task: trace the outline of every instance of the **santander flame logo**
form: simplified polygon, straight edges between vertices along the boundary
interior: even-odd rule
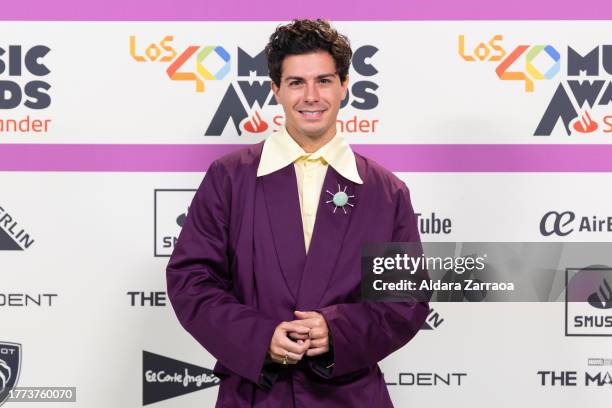
[[[268,123],[263,120],[259,112],[256,111],[250,118],[245,118],[241,125],[244,131],[251,133],[259,133],[263,132],[268,129],[269,126]]]
[[[592,119],[588,111],[586,111],[582,116],[575,119],[572,125],[573,129],[581,133],[589,133],[593,132],[598,128],[598,124],[594,121]]]

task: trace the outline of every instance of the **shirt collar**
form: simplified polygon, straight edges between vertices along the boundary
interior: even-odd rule
[[[281,169],[294,162],[303,156],[308,155],[289,134],[283,125],[279,131],[274,133],[265,140],[257,173],[257,177],[266,175]],[[311,154],[309,158],[313,159],[322,158],[340,174],[347,179],[359,184],[364,184],[358,173],[354,154],[350,146],[340,132],[337,132],[335,136],[327,143],[316,151]]]

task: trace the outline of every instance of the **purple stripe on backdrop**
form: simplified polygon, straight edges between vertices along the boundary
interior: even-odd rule
[[[498,2],[487,0],[438,1],[414,0],[359,0],[345,1],[313,0],[302,2],[283,0],[268,0],[264,2],[241,0],[177,0],[169,1],[123,0],[87,1],[77,0],[5,0],[0,11],[0,20],[137,21],[221,21],[225,20],[242,21],[281,21],[299,17],[322,17],[334,20],[540,20],[600,20],[612,18],[612,0],[590,0],[584,3],[568,1],[538,0],[517,0]]]
[[[435,145],[429,144],[407,145],[378,145],[362,144],[352,146],[355,151],[376,161],[394,172],[612,172],[612,145],[519,145],[515,144],[499,145]],[[66,172],[204,172],[213,160],[245,145],[180,145],[64,144],[7,144],[0,146],[0,171]]]

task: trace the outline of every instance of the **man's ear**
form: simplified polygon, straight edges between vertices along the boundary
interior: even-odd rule
[[[344,81],[344,82],[341,83],[342,88],[343,87],[342,99],[343,101],[346,97],[348,89],[349,82],[349,78],[348,73]]]
[[[275,81],[271,81],[271,88],[274,95],[277,103],[280,104],[280,102],[279,98],[278,93],[280,89],[274,82]]]

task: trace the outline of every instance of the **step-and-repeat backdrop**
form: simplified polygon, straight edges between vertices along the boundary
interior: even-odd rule
[[[215,361],[177,322],[165,291],[165,268],[194,193],[211,161],[234,148],[260,141],[283,125],[283,112],[271,93],[263,49],[277,22],[10,22],[0,24],[0,385],[77,387],[77,407],[122,407],[212,407],[216,398],[218,380],[210,373]],[[334,25],[350,38],[354,51],[348,93],[337,125],[356,150],[394,171],[410,187],[423,241],[556,241],[610,241],[612,226],[612,148],[612,50],[609,21],[399,21],[393,22],[343,21]],[[572,335],[564,301],[544,303],[432,303],[425,326],[415,339],[380,363],[396,407],[419,407],[609,406],[612,388],[612,317],[591,321],[592,329]],[[600,315],[612,316],[611,302],[597,311]]]

